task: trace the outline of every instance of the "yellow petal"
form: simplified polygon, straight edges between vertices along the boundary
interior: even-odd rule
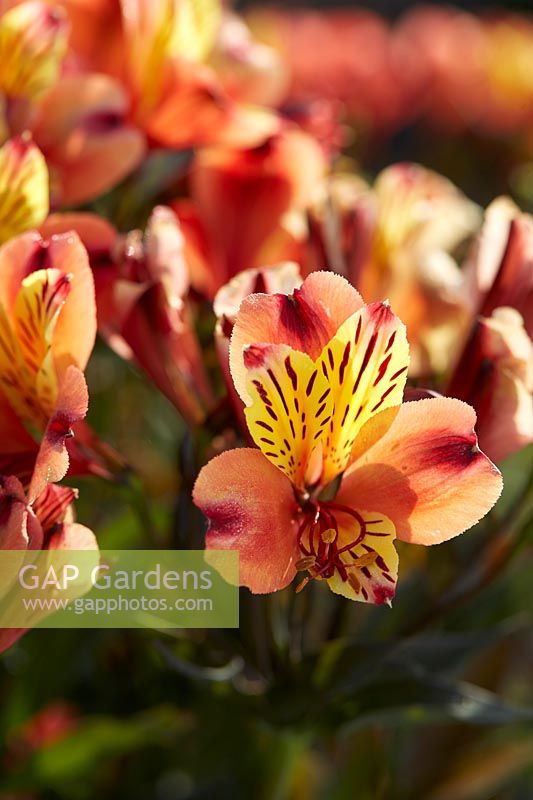
[[[49,196],[48,173],[46,163],[39,149],[30,141],[18,137],[8,141],[0,150],[0,244],[20,233],[41,224],[47,216],[49,205]]]
[[[394,525],[389,518],[379,512],[357,511],[364,522],[366,534],[360,543],[340,555],[346,567],[347,580],[343,580],[337,569],[332,578],[328,579],[328,585],[332,591],[350,599],[375,604],[390,603],[394,595],[398,571],[398,557],[394,543],[396,534]],[[359,530],[354,532],[353,525],[346,524],[350,517],[337,512],[336,517],[339,527],[339,550],[347,546],[358,536]]]
[[[325,376],[314,361],[307,354],[294,350],[286,345],[250,345],[245,351],[244,358],[248,373],[247,390],[252,400],[251,405],[244,410],[251,435],[266,457],[286,475],[294,485],[300,488],[319,479],[322,472],[322,464],[317,462],[317,452],[321,463],[321,446],[320,441],[333,409],[333,398]]]
[[[336,334],[324,349],[318,361],[320,372],[325,376],[335,403],[329,426],[325,429],[324,450],[324,469],[322,480],[325,484],[334,478],[347,467],[360,430],[373,415],[401,404],[409,362],[409,353],[405,327],[384,302],[368,305],[356,312],[343,323]]]
[[[3,390],[13,408],[26,423],[40,428],[53,410],[57,394],[57,381],[52,350],[52,337],[58,316],[70,289],[69,277],[57,269],[47,269],[34,272],[23,280],[16,301],[11,322],[2,308],[0,312],[0,373]]]
[[[60,66],[67,47],[68,23],[62,10],[40,2],[25,2],[9,10],[0,17],[0,89],[6,95],[13,98],[34,98],[54,83],[58,76]]]
[[[221,22],[221,3],[217,0],[179,0],[174,3],[175,12],[175,18],[170,45],[172,54],[177,56],[194,60],[203,60],[209,53],[212,47]]]

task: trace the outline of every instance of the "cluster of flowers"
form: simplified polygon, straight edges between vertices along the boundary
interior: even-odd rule
[[[239,549],[242,584],[259,593],[286,587],[301,570],[300,589],[312,579],[327,580],[334,592],[373,604],[391,601],[398,576],[395,538],[427,545],[451,538],[476,523],[498,499],[502,482],[496,463],[532,441],[533,221],[506,198],[497,199],[484,213],[444,178],[417,165],[395,164],[380,174],[372,187],[356,175],[337,171],[324,144],[276,106],[286,89],[286,65],[274,48],[255,42],[245,24],[213,0],[65,0],[52,6],[39,2],[9,2],[0,20],[0,365],[0,549],[96,548],[94,534],[73,520],[74,490],[57,483],[67,475],[93,473],[105,478],[120,460],[84,422],[88,401],[84,373],[97,333],[123,358],[134,362],[172,403],[189,427],[201,426],[222,402],[197,334],[199,315],[215,313],[213,346],[234,412],[235,428],[252,447],[227,450],[224,436],[215,437],[211,450],[224,450],[202,469],[192,494],[210,522],[206,547]],[[87,211],[64,210],[100,196],[136,167],[152,149],[193,149],[186,194],[153,209],[145,231],[118,232],[108,219]],[[0,650],[17,638],[13,632],[0,632]],[[407,377],[429,389],[406,388]],[[463,246],[462,266],[455,256]]]
[[[498,135],[521,134],[531,142],[531,125],[533,114],[533,19],[524,15],[488,12],[480,17],[449,6],[422,5],[408,11],[393,25],[374,13],[366,10],[308,11],[262,11],[253,14],[252,21],[262,35],[282,53],[290,67],[289,102],[331,101],[342,104],[357,121],[373,130],[389,131],[419,119],[425,119],[440,130],[472,129]]]

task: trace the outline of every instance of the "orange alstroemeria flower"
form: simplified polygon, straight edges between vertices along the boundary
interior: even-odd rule
[[[0,142],[9,136],[8,132],[19,133],[30,125],[34,104],[46,89],[50,88],[58,78],[62,61],[67,51],[68,21],[63,10],[38,1],[31,0],[6,9],[0,9],[0,51],[2,55],[0,66]]]
[[[212,299],[216,291],[242,270],[294,259],[300,248],[299,233],[291,230],[291,217],[301,212],[310,201],[314,189],[324,176],[325,162],[321,149],[312,138],[298,130],[288,129],[269,139],[261,146],[247,150],[215,148],[198,153],[191,171],[191,200],[179,200],[172,204],[181,222],[186,241],[187,258],[191,269],[191,279],[194,287]]]
[[[415,164],[401,163],[386,168],[377,177],[372,188],[364,187],[361,180],[352,176],[334,176],[311,217],[311,244],[318,253],[312,252],[312,266],[326,262],[347,275],[364,297],[372,301],[387,297],[407,327],[411,350],[410,374],[417,375],[443,371],[449,366],[449,355],[456,339],[458,323],[464,315],[461,273],[451,254],[458,245],[476,230],[481,218],[479,209],[445,177]]]
[[[93,199],[116,184],[139,164],[145,151],[145,136],[127,120],[130,110],[130,100],[120,84],[109,76],[92,73],[66,74],[74,68],[68,63],[67,42],[70,27],[67,12],[59,5],[31,1],[13,4],[0,18],[0,51],[7,54],[0,65],[0,143],[10,135],[15,136],[30,131],[46,159],[51,175],[51,193],[53,205],[82,203]]]
[[[77,205],[93,199],[113,187],[140,164],[145,153],[145,137],[128,119],[130,103],[127,94],[118,82],[105,75],[84,74],[64,76],[43,95],[36,109],[32,130],[36,142],[45,155],[51,174],[51,195],[53,205]]]
[[[198,3],[193,0],[122,0],[113,4],[80,0],[59,0],[67,10],[73,29],[71,40],[72,48],[81,68],[103,72],[120,81],[127,93],[130,101],[129,117],[132,123],[146,133],[152,142],[160,146],[178,149],[217,144],[232,146],[253,146],[275,131],[279,124],[276,115],[246,101],[256,99],[246,95],[246,74],[241,79],[244,84],[242,97],[236,98],[225,87],[235,73],[234,89],[239,80],[237,64],[234,69],[227,58],[222,65],[224,73],[221,81],[209,59],[219,49],[216,45],[223,18],[221,3],[217,0]],[[101,47],[102,35],[106,40],[106,48]],[[278,69],[277,62],[272,61],[272,70]]]
[[[214,398],[202,361],[200,346],[195,333],[191,307],[188,301],[189,272],[183,235],[175,214],[168,208],[159,206],[152,212],[144,234],[139,229],[121,237],[106,220],[90,214],[59,214],[50,216],[42,228],[45,236],[75,229],[87,250],[95,279],[99,332],[120,356],[137,364],[190,424],[199,424],[214,404]]]
[[[72,233],[43,240],[37,232],[28,232],[12,239],[0,249],[0,368],[0,443],[1,472],[12,463],[21,463],[20,474],[25,475],[34,455],[42,433],[57,410],[61,387],[66,379],[84,384],[83,372],[93,348],[96,331],[96,311],[93,279],[86,252],[77,236]]]
[[[529,335],[533,338],[533,217],[521,211],[509,198],[501,197],[493,201],[486,210],[484,223],[464,266],[463,272],[465,277],[464,294],[466,304],[471,316],[490,316],[497,307],[507,306],[515,308],[522,316]]]
[[[260,292],[266,294],[290,294],[302,284],[299,267],[295,262],[286,262],[274,266],[250,269],[240,272],[218,291],[214,299],[213,308],[217,321],[215,329],[215,341],[219,363],[226,385],[227,390],[242,430],[247,435],[247,427],[244,415],[244,406],[234,386],[230,371],[229,357],[231,337],[242,301],[251,294]]]
[[[77,494],[76,490],[55,484],[67,474],[69,463],[66,441],[72,434],[72,426],[80,422],[86,416],[88,401],[87,390],[82,373],[74,366],[69,366],[65,371],[58,390],[54,411],[44,431],[40,445],[35,447],[34,465],[29,482],[11,474],[0,476],[0,550],[39,550],[66,549],[97,550],[97,544],[93,533],[88,528],[73,521],[71,505]],[[23,634],[23,630],[0,630],[0,652],[8,648]],[[2,428],[19,424],[16,417],[9,420],[1,409]],[[9,586],[3,588],[7,592],[0,600],[8,602]],[[16,437],[16,430],[11,432]]]
[[[533,343],[525,329],[523,320],[515,308],[497,308],[490,318],[480,317],[474,327],[449,383],[447,394],[463,399],[475,408],[478,420],[477,429],[481,447],[494,461],[498,462],[533,442]]]
[[[289,585],[298,570],[307,573],[298,589],[313,579],[325,579],[333,591],[347,597],[373,603],[389,602],[394,595],[398,564],[394,538],[425,545],[446,541],[476,523],[498,499],[502,484],[498,470],[477,447],[474,410],[458,400],[443,398],[401,403],[410,359],[405,328],[386,303],[364,304],[358,293],[340,276],[321,272],[311,274],[292,295],[252,295],[243,301],[233,331],[230,357],[234,384],[244,402],[249,431],[259,449],[239,449],[222,453],[202,469],[192,497],[210,520],[206,543],[208,549],[235,549],[240,551],[240,582],[256,593],[272,592]]]

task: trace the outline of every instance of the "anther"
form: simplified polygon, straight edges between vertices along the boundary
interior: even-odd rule
[[[305,557],[296,562],[295,566],[297,571],[303,571],[307,570],[315,565],[316,561],[314,557],[310,556],[311,557]]]
[[[333,528],[329,528],[322,531],[321,534],[322,541],[327,544],[330,544],[334,542],[336,537],[336,532]]]
[[[375,551],[371,551],[364,554],[355,560],[352,564],[346,565],[349,568],[361,568],[366,567],[371,565],[375,562],[377,558],[377,554]]]
[[[305,587],[309,582],[312,579],[308,576],[303,579],[298,585],[295,590],[295,593],[300,593]]]

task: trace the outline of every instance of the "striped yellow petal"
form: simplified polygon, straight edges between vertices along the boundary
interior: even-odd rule
[[[350,599],[375,604],[390,603],[395,593],[398,570],[398,557],[394,543],[396,534],[394,525],[389,518],[379,512],[357,511],[357,515],[361,520],[363,525],[356,524],[355,520],[344,514],[337,512],[336,517],[339,524],[339,533],[337,546],[340,553],[338,557],[344,565],[344,569],[336,569],[332,577],[327,580],[331,590]],[[351,542],[359,538],[361,527],[364,527],[364,537],[354,547],[350,547]]]
[[[319,479],[322,471],[322,443],[323,433],[330,419],[333,408],[333,400],[327,380],[317,364],[307,354],[294,350],[286,345],[252,345],[245,350],[244,361],[248,371],[247,390],[253,402],[244,410],[251,435],[266,457],[286,475],[296,487],[303,489],[305,485],[312,485]]]
[[[60,312],[70,289],[70,277],[56,269],[37,270],[23,280],[15,304],[11,321],[4,310],[0,309],[0,383],[5,394],[13,408],[26,423],[41,428],[53,410],[57,394],[57,381],[52,351],[53,332]]]
[[[409,361],[409,352],[405,327],[386,303],[373,303],[362,308],[345,321],[331,341],[327,344],[317,362],[334,398],[334,406],[329,423],[324,433],[324,468],[322,482],[327,483],[345,470],[349,463],[352,450],[362,427],[372,416],[384,410],[401,405]]]
[[[22,3],[9,10],[0,17],[0,91],[11,98],[22,98],[33,99],[55,82],[67,47],[68,24],[64,12],[59,8],[50,6],[44,3],[32,1]]]
[[[8,141],[0,150],[0,245],[17,234],[41,225],[48,213],[49,205],[49,189],[48,172],[45,160],[39,149],[30,141],[21,136]]]

